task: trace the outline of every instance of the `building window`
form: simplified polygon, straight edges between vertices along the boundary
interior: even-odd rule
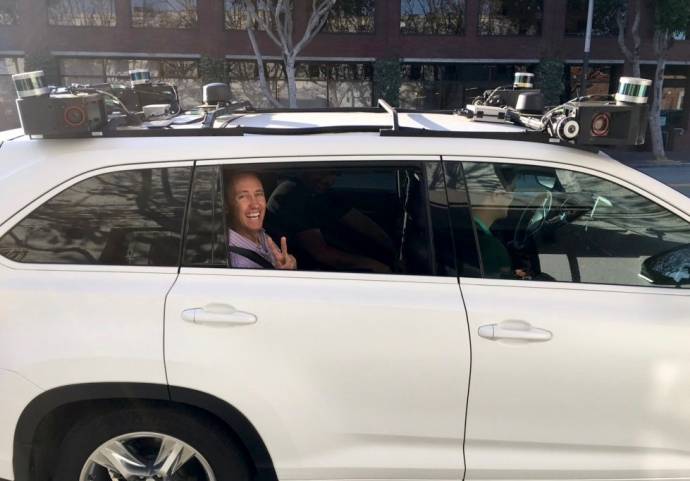
[[[246,30],[248,27],[248,16],[242,0],[224,0],[224,22],[226,30]],[[262,18],[265,24],[273,26],[273,17],[270,3],[260,0],[255,3],[257,10],[257,15]],[[254,30],[264,30],[258,23],[254,25]]]
[[[129,69],[149,69],[153,80],[170,83],[176,85],[182,108],[189,108],[201,104],[201,81],[199,75],[197,61],[189,60],[110,59],[106,58],[62,58],[60,62],[60,69],[63,84],[68,85],[74,83],[86,84],[103,83],[123,83],[129,81]]]
[[[431,64],[411,63],[402,65],[402,80],[400,94],[400,108],[423,110],[446,109],[455,109],[463,107],[485,91],[504,85],[512,85],[515,71],[533,71],[533,65],[503,64],[456,63],[452,64],[435,63]]]
[[[537,36],[541,35],[543,14],[543,0],[479,0],[479,24],[478,29],[480,35],[495,36]]]
[[[627,0],[608,0],[594,2],[594,9],[592,29],[592,35],[597,36],[614,36],[618,35],[618,30],[617,17],[620,13],[624,13],[627,8]],[[566,12],[566,34],[571,35],[580,36],[585,35],[586,31],[588,10],[588,0],[568,0]]]
[[[690,25],[689,23],[686,29],[675,32],[674,32],[673,36],[674,40],[681,41],[690,39]]]
[[[335,3],[329,15],[323,31],[337,33],[373,33],[375,30],[375,0],[343,0]]]
[[[661,105],[661,110],[666,111],[679,111],[683,110],[683,106],[685,94],[685,88],[679,87],[663,87],[663,93]]]
[[[48,0],[48,19],[50,25],[67,26],[81,26],[112,27],[116,25],[116,17],[114,0]]]
[[[16,109],[16,92],[11,77],[14,74],[19,73],[24,71],[24,59],[15,57],[0,57],[0,130],[4,130],[19,127],[19,121]]]
[[[0,0],[0,25],[14,25],[18,22],[17,5],[17,0]]]
[[[612,85],[611,81],[614,74],[611,66],[590,66],[587,76],[587,91],[581,95],[586,95],[609,96],[612,90]],[[579,94],[582,71],[582,66],[570,66],[570,94],[569,98],[576,98]]]
[[[150,27],[155,28],[176,28],[180,29],[193,28],[198,25],[197,0],[131,0],[132,14],[132,26],[138,28]]]
[[[350,63],[336,64],[300,63],[296,69],[296,79],[298,103],[300,107],[368,107],[372,105],[373,89],[373,69],[370,63]],[[270,107],[261,91],[258,79],[258,67],[255,61],[229,61],[227,65],[231,90],[235,100],[247,100],[257,107]],[[288,99],[287,83],[283,65],[279,63],[267,62],[264,67],[268,84],[273,97],[286,104]]]
[[[401,0],[401,18],[400,29],[402,34],[454,35],[463,35],[465,22],[465,0]]]

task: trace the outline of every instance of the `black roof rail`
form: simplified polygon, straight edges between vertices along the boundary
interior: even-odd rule
[[[393,122],[392,129],[393,132],[399,132],[399,124],[398,113],[396,109],[394,108],[383,99],[378,99],[378,105],[388,113],[392,114],[392,118]]]
[[[440,131],[409,127],[399,127],[395,130],[389,126],[377,125],[337,125],[332,126],[297,128],[247,127],[240,126],[221,128],[191,128],[175,129],[171,128],[157,129],[126,129],[107,131],[103,133],[102,137],[205,137],[209,136],[224,137],[234,137],[249,135],[299,136],[323,134],[361,133],[377,133],[383,137],[458,138],[500,140],[541,143],[562,146],[595,153],[600,151],[599,147],[572,144],[549,136],[545,133],[527,130],[516,132]]]

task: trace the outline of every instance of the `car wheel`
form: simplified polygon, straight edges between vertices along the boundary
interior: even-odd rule
[[[211,419],[179,412],[168,408],[155,409],[125,409],[84,420],[69,431],[60,447],[59,460],[53,477],[53,481],[220,481],[246,481],[250,478],[248,469],[240,451],[223,428],[214,423]]]

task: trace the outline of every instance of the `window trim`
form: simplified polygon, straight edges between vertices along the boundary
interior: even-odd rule
[[[49,200],[82,181],[105,174],[117,172],[161,168],[188,167],[193,169],[194,161],[173,161],[171,162],[158,162],[135,164],[123,164],[115,166],[100,168],[84,172],[65,180],[37,197],[19,210],[0,225],[0,238],[6,234],[35,210],[44,204]],[[180,259],[177,266],[129,266],[107,265],[75,264],[29,263],[17,262],[0,255],[0,265],[14,270],[69,271],[102,272],[126,272],[167,273],[179,271]],[[185,220],[186,208],[182,219]],[[189,189],[187,194],[189,198]]]
[[[548,161],[526,158],[509,158],[478,156],[450,156],[443,155],[444,161],[454,161],[463,163],[463,171],[465,162],[501,164],[529,165],[573,171],[593,176],[613,183],[637,194],[676,215],[690,225],[690,213],[681,210],[653,193],[610,173],[590,167],[586,167],[553,161]],[[574,282],[554,282],[530,280],[496,279],[482,276],[482,278],[460,277],[460,283],[467,285],[478,285],[516,287],[529,287],[561,289],[574,289],[586,291],[639,292],[654,294],[665,293],[669,294],[690,296],[690,289],[677,289],[670,286],[637,286],[624,284]],[[478,243],[475,248],[480,252]]]

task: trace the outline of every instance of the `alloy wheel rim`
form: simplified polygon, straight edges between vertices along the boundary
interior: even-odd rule
[[[100,445],[87,459],[81,471],[79,481],[216,481],[212,468],[200,452],[185,442],[166,434],[151,432],[134,432],[115,437]]]

